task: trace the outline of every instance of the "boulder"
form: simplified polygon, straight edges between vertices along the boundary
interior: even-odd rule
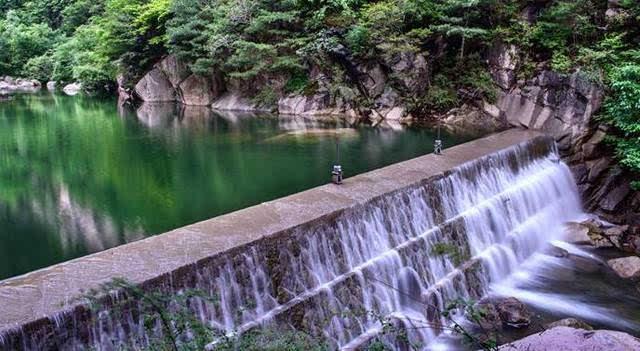
[[[566,318],[551,323],[546,326],[546,329],[550,329],[561,326],[566,327],[574,328],[576,329],[593,330],[593,327],[581,320],[574,318]]]
[[[495,303],[496,309],[503,323],[508,326],[515,328],[523,328],[530,325],[532,315],[526,306],[519,300],[513,297],[510,297],[501,299]]]
[[[471,316],[467,314],[466,318],[471,321],[471,322],[480,326],[482,330],[490,331],[502,329],[502,321],[494,303],[491,302],[491,300],[482,300],[473,308],[478,312],[475,316]]]
[[[186,105],[204,106],[211,105],[220,92],[220,87],[217,80],[208,77],[204,77],[194,74],[192,74],[179,85],[179,90],[180,102]]]
[[[585,221],[580,224],[588,228],[588,235],[592,245],[598,248],[609,247],[621,248],[622,237],[628,228],[628,226],[618,226],[610,224],[606,224],[594,218]]]
[[[520,340],[500,346],[499,350],[512,351],[549,351],[553,350],[572,351],[602,350],[613,351],[623,351],[640,350],[640,339],[623,332],[604,330],[591,331],[563,326],[559,326],[554,328],[538,333],[529,336]]]
[[[37,80],[17,78],[6,76],[0,78],[0,92],[9,92],[7,93],[16,92],[35,92],[41,89],[41,83]]]
[[[47,90],[51,91],[55,91],[57,87],[57,82],[55,81],[50,81],[46,83],[46,86]]]
[[[142,100],[148,102],[168,102],[177,100],[175,90],[168,78],[159,67],[155,67],[145,75],[135,86],[134,90],[137,96]]]
[[[570,222],[565,224],[564,238],[567,242],[575,244],[591,244],[591,240],[589,236],[589,227],[580,223]]]
[[[626,257],[608,260],[607,263],[620,277],[625,279],[640,280],[640,257],[636,256],[630,256]]]
[[[82,91],[82,85],[79,83],[72,83],[65,86],[64,85],[63,92],[66,94],[72,96],[74,96],[78,94]]]

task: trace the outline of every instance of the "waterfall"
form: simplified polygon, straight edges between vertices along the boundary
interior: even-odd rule
[[[179,292],[186,288],[196,288],[218,298],[216,303],[200,300],[192,306],[200,319],[224,333],[234,333],[275,322],[291,325],[324,337],[337,349],[350,350],[366,344],[377,337],[393,348],[401,348],[396,339],[384,336],[383,320],[405,330],[411,344],[426,347],[450,322],[440,314],[448,302],[458,298],[476,299],[486,294],[491,284],[504,279],[546,243],[557,238],[557,231],[552,229],[582,214],[575,182],[567,166],[559,160],[557,151],[548,139],[538,138],[464,164],[422,184],[399,190],[342,212],[335,216],[295,228],[279,237],[262,240],[241,251],[237,250],[201,264],[183,279],[166,288]],[[112,350],[124,343],[143,345],[148,341],[140,317],[132,311],[116,319],[104,314],[99,316],[99,323],[84,327],[72,317],[64,318],[67,330],[75,328],[82,332],[66,332],[56,340],[60,349],[81,349],[83,345],[91,345],[100,350]],[[35,337],[23,337],[22,342],[25,349],[43,349]]]

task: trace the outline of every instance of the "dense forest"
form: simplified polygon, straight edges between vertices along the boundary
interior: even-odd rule
[[[204,75],[216,70],[233,79],[247,80],[274,75],[285,78],[284,92],[305,92],[315,88],[307,73],[310,65],[323,65],[337,77],[346,76],[345,67],[335,63],[346,55],[365,60],[409,51],[423,54],[429,60],[428,89],[411,98],[414,108],[423,111],[443,111],[459,105],[467,99],[493,99],[495,86],[487,69],[486,53],[497,43],[511,43],[517,45],[522,54],[518,78],[525,79],[542,65],[561,73],[569,73],[578,68],[591,80],[605,86],[608,92],[601,118],[617,129],[619,137],[611,138],[622,164],[640,171],[640,2],[633,0],[563,0],[538,1],[512,0],[281,0],[0,0],[0,74],[68,82],[75,81],[92,90],[114,90],[116,75],[123,74],[127,82],[134,82],[165,54],[172,53],[188,64],[192,71]],[[269,99],[270,90],[264,89],[262,98]],[[532,8],[535,20],[527,20]],[[610,14],[612,2],[617,10]]]

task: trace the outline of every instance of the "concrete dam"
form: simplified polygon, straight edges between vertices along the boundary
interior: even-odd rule
[[[504,279],[561,232],[561,224],[583,214],[573,175],[559,157],[553,140],[538,132],[510,130],[444,150],[443,155],[427,155],[346,179],[342,185],[329,184],[165,233],[0,282],[0,302],[4,312],[0,317],[0,350],[119,350],[124,344],[144,346],[147,341],[143,318],[132,308],[116,318],[107,313],[91,311],[76,299],[83,291],[119,276],[146,289],[178,292],[194,288],[219,298],[216,303],[198,298],[190,305],[201,321],[224,333],[238,333],[269,323],[285,324],[327,338],[335,349],[356,350],[383,331],[378,315],[390,317],[407,330],[409,340],[427,349],[448,322],[440,313],[448,302],[459,298],[475,300],[487,294],[491,285]],[[438,254],[438,248],[447,248],[450,254]],[[346,311],[372,311],[376,313],[342,313]],[[104,299],[117,299],[116,293]]]

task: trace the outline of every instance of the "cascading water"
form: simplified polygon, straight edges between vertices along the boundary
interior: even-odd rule
[[[334,218],[298,228],[274,242],[259,242],[241,253],[229,254],[199,268],[189,285],[219,298],[217,303],[198,301],[192,305],[202,320],[225,333],[240,332],[272,322],[289,324],[326,337],[336,348],[347,350],[366,344],[374,337],[380,337],[392,347],[399,347],[393,339],[384,337],[382,319],[390,320],[393,324],[405,329],[412,344],[426,348],[449,322],[440,314],[448,301],[459,298],[478,298],[487,293],[492,283],[501,281],[551,240],[557,239],[557,226],[582,214],[574,181],[569,169],[560,161],[551,142],[545,138],[538,138],[460,166],[439,179],[408,189],[398,191],[344,212]],[[142,335],[141,318],[131,312],[128,316],[115,319],[101,315],[100,325],[91,325],[89,333],[66,333],[58,346],[64,349],[79,349],[88,344],[102,350],[111,350],[124,343],[145,344],[149,337]],[[42,349],[37,340],[25,337],[22,341],[25,349]]]

